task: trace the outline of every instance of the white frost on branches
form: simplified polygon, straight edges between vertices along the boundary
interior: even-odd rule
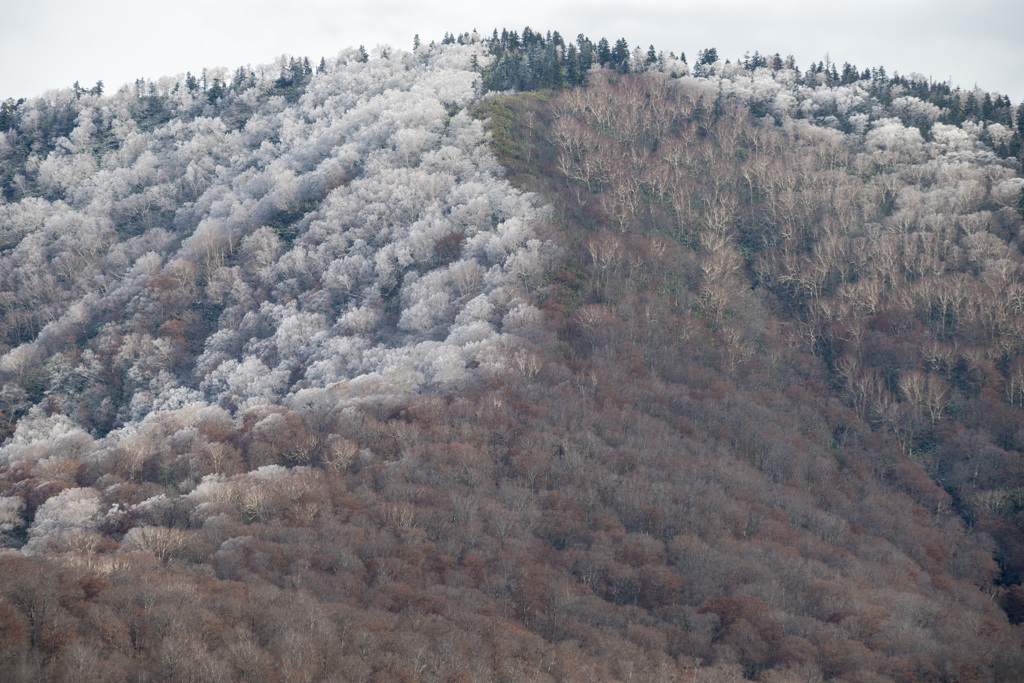
[[[46,500],[36,512],[35,519],[29,530],[29,538],[23,550],[30,553],[39,553],[54,549],[59,549],[71,543],[76,539],[94,530],[100,518],[100,493],[93,488],[70,488]]]

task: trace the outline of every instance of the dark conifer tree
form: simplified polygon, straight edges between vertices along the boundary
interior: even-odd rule
[[[5,132],[11,129],[14,125],[16,105],[12,99],[9,99],[0,104],[0,132]]]
[[[580,77],[582,80],[593,64],[594,58],[594,47],[591,41],[582,34],[578,35],[576,43],[578,47]]]
[[[960,98],[959,91],[951,93],[947,99],[946,107],[948,110],[948,123],[958,125],[964,121],[964,115],[963,106]]]
[[[859,74],[856,67],[847,62],[844,65],[841,77],[841,84],[846,85],[856,82],[859,78]]]
[[[986,92],[981,102],[981,118],[986,121],[991,120],[994,112],[994,105],[990,94]]]
[[[576,45],[570,44],[567,49],[565,61],[565,75],[567,83],[572,86],[576,86],[581,85],[581,73],[579,55]]]
[[[708,65],[713,64],[718,61],[719,57],[716,48],[712,47],[698,52],[698,64],[703,65]]]
[[[623,73],[629,73],[629,60],[630,54],[628,42],[623,38],[617,40],[612,53],[612,65]]]
[[[967,96],[964,106],[963,115],[965,119],[974,120],[978,119],[978,101],[974,92],[970,91]]]

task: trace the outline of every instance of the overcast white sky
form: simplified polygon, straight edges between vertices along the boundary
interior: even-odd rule
[[[891,72],[916,72],[966,88],[977,86],[1009,95],[1016,105],[1024,98],[1024,3],[1019,0],[865,0],[843,3],[802,0],[634,0],[574,2],[525,0],[497,3],[324,0],[184,0],[157,3],[140,0],[0,0],[0,98],[41,95],[46,89],[68,87],[76,80],[87,87],[102,79],[109,91],[140,77],[154,79],[209,67],[267,64],[283,53],[318,60],[348,46],[388,44],[410,50],[414,33],[426,42],[475,28],[486,34],[494,28],[557,30],[568,40],[583,32],[593,40],[625,38],[629,44],[685,53],[690,61],[701,48],[716,47],[723,58],[740,58],[745,51],[794,55],[800,68],[829,56],[841,65],[846,60],[861,68],[883,65]]]

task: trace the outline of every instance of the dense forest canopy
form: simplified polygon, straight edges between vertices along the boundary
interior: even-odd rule
[[[1004,96],[828,61],[801,68],[779,54],[724,61],[712,47],[687,55],[531,30],[456,35],[406,50],[348,48],[332,59],[282,57],[275,64],[137,81],[114,92],[78,86],[0,105],[0,663],[3,680],[592,680],[931,681],[1010,680],[1024,667],[1024,180],[1021,176],[1022,109]]]

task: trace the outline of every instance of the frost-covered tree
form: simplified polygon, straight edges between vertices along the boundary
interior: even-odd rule
[[[72,488],[50,498],[40,506],[28,531],[28,541],[25,546],[26,552],[39,553],[76,549],[94,535],[96,526],[101,516],[99,491],[89,488]]]

